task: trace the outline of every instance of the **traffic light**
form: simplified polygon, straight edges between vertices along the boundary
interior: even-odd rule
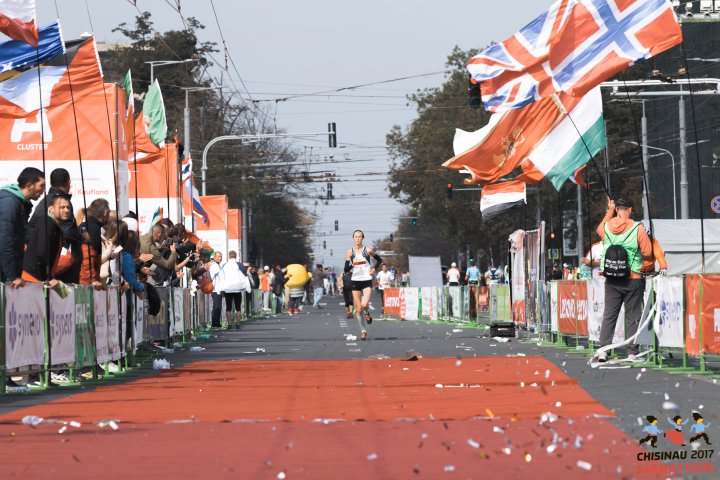
[[[337,231],[339,230],[339,224],[338,220],[335,220],[334,224],[334,228],[336,232]]]
[[[471,108],[479,108],[482,104],[480,86],[478,82],[472,79],[472,76],[469,76],[468,90],[469,100],[469,104]]]
[[[328,131],[329,147],[332,148],[336,148],[337,146],[336,135],[336,123],[332,122],[333,123],[328,123]]]
[[[392,243],[394,239],[394,235],[391,233],[389,236],[389,241]]]
[[[417,225],[417,218],[412,218],[411,223],[413,225]]]
[[[555,234],[552,230],[549,235],[550,238],[553,239],[555,238]]]
[[[447,193],[447,199],[450,200],[453,198],[453,187],[452,183],[448,183],[447,186],[447,190],[446,195]]]

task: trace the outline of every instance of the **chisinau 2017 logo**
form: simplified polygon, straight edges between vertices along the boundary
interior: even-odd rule
[[[654,462],[638,464],[636,474],[683,475],[698,473],[714,473],[714,463],[692,463],[699,460],[711,460],[714,454],[714,449],[700,448],[712,445],[708,432],[710,425],[699,412],[692,412],[692,418],[694,422],[684,433],[683,430],[691,420],[678,415],[667,418],[667,423],[670,427],[662,431],[658,425],[659,419],[651,414],[645,417],[647,423],[643,429],[644,437],[638,440],[640,445],[645,445],[657,450],[659,441],[661,447],[672,448],[674,446],[686,448],[671,450],[642,451],[637,454],[637,461],[642,462]],[[678,461],[678,463],[656,463],[659,461]]]

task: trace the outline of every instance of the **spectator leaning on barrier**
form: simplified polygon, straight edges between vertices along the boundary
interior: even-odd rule
[[[599,241],[592,244],[590,248],[581,262],[582,266],[587,268],[581,268],[581,277],[584,278],[596,278],[601,277],[600,265],[600,261],[603,250],[603,241]],[[582,272],[588,271],[589,269],[590,275]]]
[[[615,201],[608,199],[608,211],[596,230],[603,242],[603,253],[601,259],[601,268],[605,277],[605,303],[600,335],[600,346],[611,345],[619,312],[622,306],[625,305],[625,331],[628,338],[636,333],[642,313],[644,288],[645,282],[641,276],[642,261],[652,259],[652,249],[650,239],[641,224],[630,219],[633,205],[629,199],[619,198]],[[633,361],[639,350],[638,344],[631,343],[628,349],[628,358]],[[605,351],[595,357],[601,362],[607,361],[608,356]]]
[[[388,269],[387,264],[382,264],[381,271],[376,274],[376,279],[377,283],[381,296],[381,311],[384,315],[384,290],[391,287],[394,280],[394,275]]]
[[[31,200],[37,200],[43,193],[45,189],[45,182],[44,173],[36,168],[28,167],[23,170],[18,177],[17,183],[0,188],[0,282],[12,282],[13,289],[21,286],[24,282],[21,277],[22,273],[25,232],[26,224],[32,209]]]
[[[35,223],[30,233],[29,239],[23,261],[22,279],[27,282],[38,283],[55,279],[58,272],[58,262],[63,243],[63,237],[60,225],[70,218],[70,203],[65,197],[55,196],[49,206],[44,219]]]
[[[156,271],[159,268],[172,272],[174,269],[177,259],[176,247],[175,244],[170,244],[169,249],[170,252],[167,258],[164,257],[160,249],[159,244],[165,240],[166,236],[164,227],[159,224],[155,224],[151,229],[150,233],[141,235],[140,238],[140,254],[152,254],[152,259],[149,266]],[[148,283],[157,283],[157,280],[153,279]]]

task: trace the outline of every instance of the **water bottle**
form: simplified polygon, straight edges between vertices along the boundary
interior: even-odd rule
[[[23,424],[33,426],[33,427],[38,425],[44,421],[44,419],[40,417],[36,416],[32,416],[28,415],[28,416],[23,417],[22,422]]]

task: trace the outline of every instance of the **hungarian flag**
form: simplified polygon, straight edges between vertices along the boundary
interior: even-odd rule
[[[35,0],[0,0],[0,31],[11,38],[21,41],[36,47],[38,46],[38,29],[36,23],[36,9]]]
[[[471,178],[464,181],[469,184],[490,184],[509,174],[519,166],[526,172],[523,180],[534,183],[547,176],[558,189],[571,174],[591,158],[584,147],[583,140],[587,143],[593,155],[604,146],[604,130],[602,120],[602,104],[600,92],[598,87],[585,97],[577,98],[564,93],[535,102],[522,109],[510,110],[492,115],[488,124],[476,132],[457,130],[453,144],[455,156],[442,165],[448,168],[458,170],[464,169],[470,172]],[[569,116],[573,119],[580,132],[575,130]]]
[[[41,28],[39,34],[39,40],[33,45],[21,40],[11,40],[0,43],[0,80],[8,76],[6,72],[14,70],[21,70],[34,67],[47,61],[65,52],[60,26],[58,20]]]
[[[526,181],[546,177],[558,191],[570,177],[575,178],[575,174],[605,147],[606,140],[602,112],[602,100],[599,86],[575,103],[567,101],[579,99],[565,95],[559,95],[552,97],[563,114],[557,124],[534,146],[527,159],[529,163],[523,166],[524,173],[518,179]]]
[[[514,207],[526,204],[526,183],[516,180],[509,181],[486,186],[482,189],[481,194],[480,207],[483,220],[487,221],[501,214]]]
[[[481,83],[482,101],[488,111],[498,112],[522,107],[559,91],[565,91],[580,97],[603,81],[638,60],[649,58],[681,42],[682,34],[671,4],[668,0],[556,0],[549,9],[502,43],[491,46],[470,60],[467,67],[473,79]]]

